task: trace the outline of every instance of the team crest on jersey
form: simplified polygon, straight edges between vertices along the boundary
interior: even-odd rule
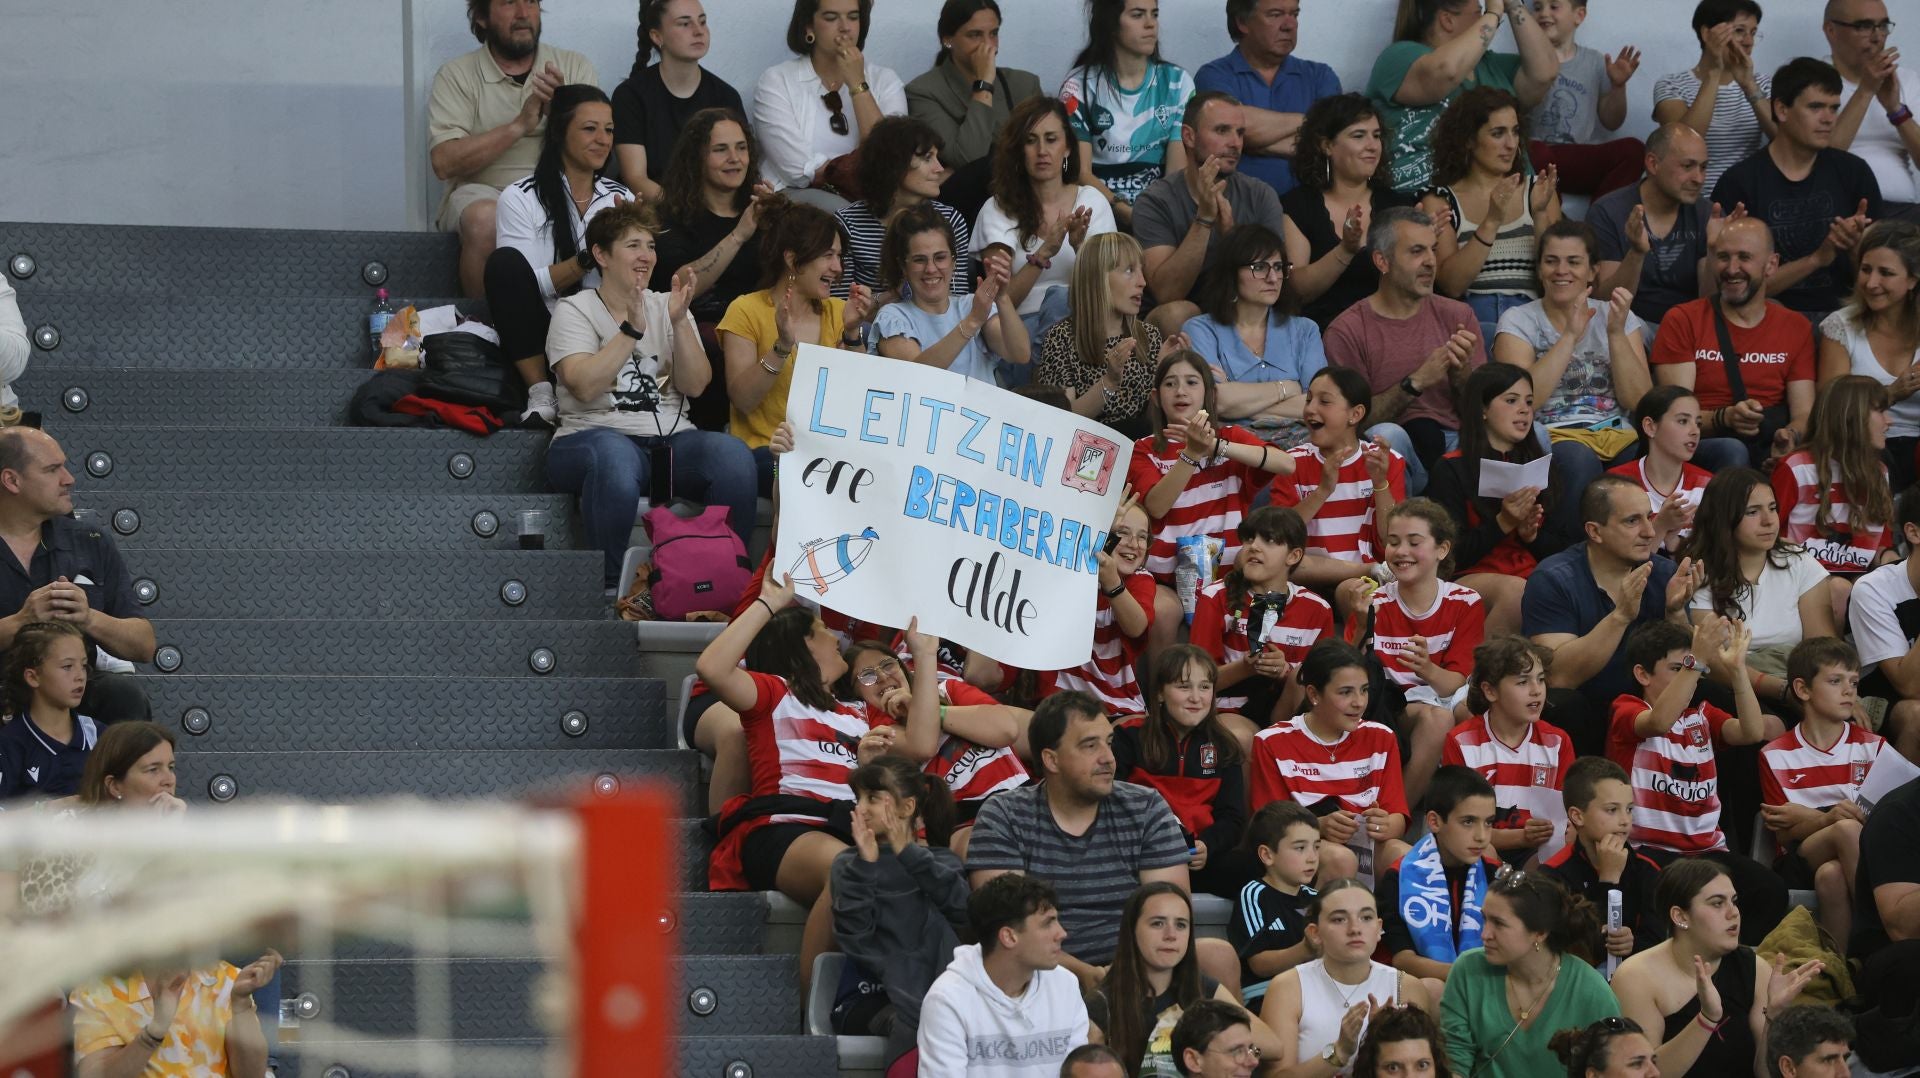
[[[1870,766],[1868,762],[1853,762],[1851,784],[1857,786],[1861,785],[1865,782]]]
[[[1211,744],[1204,744],[1200,750],[1200,765],[1203,770],[1210,771],[1216,768],[1218,760],[1216,747]]]
[[[1536,765],[1533,769],[1533,785],[1537,787],[1546,788],[1551,786],[1552,782],[1551,769],[1544,765]]]
[[[1706,747],[1708,743],[1708,734],[1704,725],[1697,725],[1689,730],[1688,737],[1691,743],[1696,747]]]

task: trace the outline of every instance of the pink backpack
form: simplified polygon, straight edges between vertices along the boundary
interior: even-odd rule
[[[729,525],[727,510],[722,506],[707,506],[691,519],[681,517],[665,505],[648,510],[641,521],[652,543],[651,604],[658,620],[684,620],[688,614],[706,611],[729,612],[753,576],[743,542]]]

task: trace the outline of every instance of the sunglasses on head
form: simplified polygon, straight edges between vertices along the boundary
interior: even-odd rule
[[[838,89],[824,92],[821,99],[830,112],[829,127],[835,135],[846,136],[850,130],[849,122],[844,110],[844,103]]]

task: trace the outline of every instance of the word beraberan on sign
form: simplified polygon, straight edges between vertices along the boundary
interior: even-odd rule
[[[1008,663],[1039,670],[1066,669],[1084,663],[1091,654],[1098,562],[1125,481],[1131,443],[1104,425],[942,369],[803,344],[797,353],[787,412],[796,447],[780,461],[780,524],[773,571],[791,575],[799,596],[863,621],[903,628],[917,615],[921,629]]]

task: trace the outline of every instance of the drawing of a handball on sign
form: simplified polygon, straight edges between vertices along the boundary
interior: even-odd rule
[[[811,586],[818,595],[826,595],[830,585],[848,577],[866,560],[879,536],[871,526],[858,533],[815,539],[802,544],[800,555],[788,571],[795,587]]]

